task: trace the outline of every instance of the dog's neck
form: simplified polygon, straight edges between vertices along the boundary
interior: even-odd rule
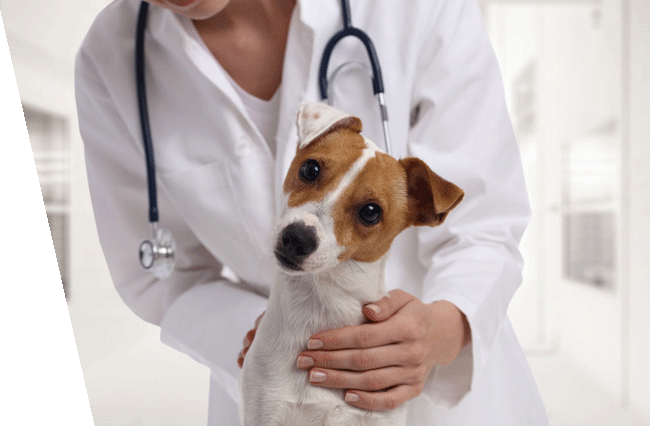
[[[351,301],[365,304],[382,297],[384,290],[384,257],[378,261],[371,263],[348,261],[341,263],[331,270],[316,274],[308,274],[296,276],[282,274],[278,281],[279,285],[283,286],[282,296],[288,298],[293,303],[307,303],[312,304],[314,308],[324,310],[320,313],[336,312],[340,307],[342,302]]]
[[[378,300],[385,295],[384,276],[385,257],[373,263],[346,261],[331,270],[320,274],[290,275],[279,272],[275,287],[272,292],[267,313],[275,317],[277,326],[285,329],[284,336],[289,331],[293,342],[300,347],[304,346],[306,341],[311,335],[323,331],[363,323],[364,319],[362,312],[363,305]]]

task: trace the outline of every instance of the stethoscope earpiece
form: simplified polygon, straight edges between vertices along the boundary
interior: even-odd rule
[[[170,276],[174,269],[175,263],[175,252],[176,246],[172,233],[164,229],[160,229],[152,223],[153,239],[146,239],[142,241],[139,247],[139,258],[141,266],[146,270],[152,271],[154,275],[161,280]]]

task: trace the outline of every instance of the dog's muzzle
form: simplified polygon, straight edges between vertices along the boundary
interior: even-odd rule
[[[318,237],[314,226],[308,226],[302,221],[297,221],[286,226],[279,235],[274,254],[282,266],[287,269],[295,271],[301,271],[304,260],[318,248]]]

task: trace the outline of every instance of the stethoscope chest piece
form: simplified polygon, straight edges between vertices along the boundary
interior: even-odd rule
[[[158,279],[164,279],[168,277],[174,269],[175,263],[175,255],[176,243],[170,231],[152,226],[153,238],[142,241],[139,247],[139,257],[140,263],[143,268],[152,272]]]

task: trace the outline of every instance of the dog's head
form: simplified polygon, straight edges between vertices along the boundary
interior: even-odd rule
[[[464,193],[460,188],[436,175],[425,163],[416,158],[395,159],[381,151],[374,143],[361,136],[362,123],[359,119],[322,104],[303,103],[298,114],[299,146],[284,183],[286,202],[284,213],[279,223],[276,236],[275,255],[283,272],[290,274],[318,273],[328,270],[345,261],[375,262],[386,254],[394,238],[403,230],[411,226],[435,226],[443,222],[449,212],[462,200]]]

